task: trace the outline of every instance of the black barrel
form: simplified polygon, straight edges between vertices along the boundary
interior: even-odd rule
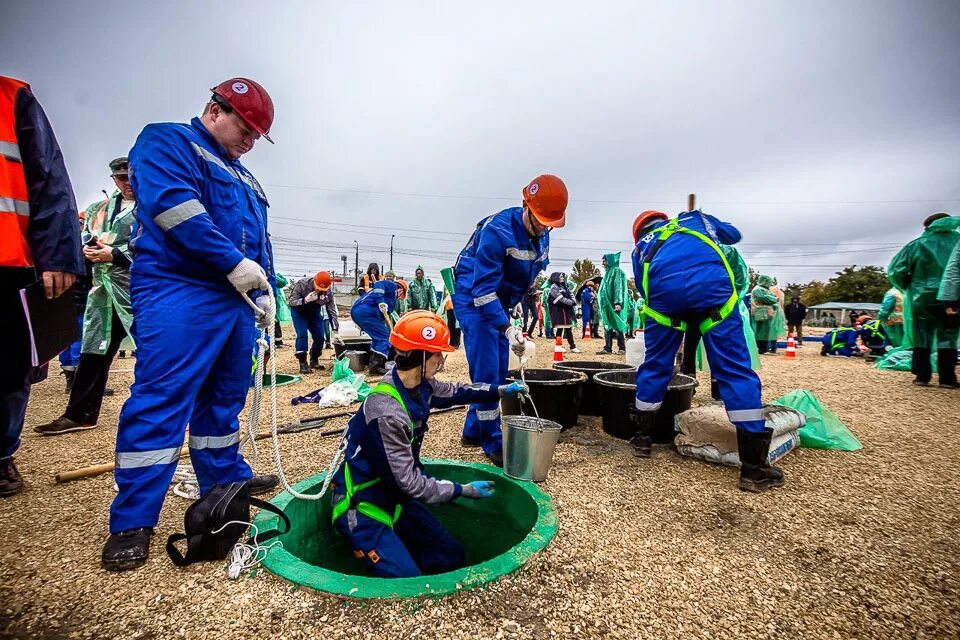
[[[635,405],[636,389],[636,371],[610,371],[596,374],[594,379],[600,399],[601,406],[602,428],[608,434],[621,439],[629,439],[634,435],[635,429],[629,420],[629,409]],[[658,410],[655,430],[653,436],[653,442],[661,444],[672,442],[675,435],[674,416],[690,408],[698,382],[695,378],[677,373],[671,381],[661,406]]]
[[[540,418],[551,420],[561,425],[564,430],[577,424],[583,384],[588,380],[586,374],[576,371],[567,371],[552,369],[525,369],[524,376]],[[521,411],[521,400],[517,397],[501,399],[501,412],[505,415],[519,415]],[[536,415],[533,407],[525,397],[522,406],[524,414],[530,416]],[[507,383],[520,379],[520,371],[511,369],[508,373]]]
[[[608,371],[623,370],[635,372],[635,368],[623,363],[600,361],[565,361],[553,364],[555,369],[579,371],[587,375],[587,380],[582,386],[582,396],[579,411],[580,415],[601,416],[601,407],[597,387],[593,379],[596,374]]]

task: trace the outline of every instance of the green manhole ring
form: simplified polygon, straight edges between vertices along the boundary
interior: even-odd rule
[[[303,379],[300,376],[287,374],[282,374],[278,373],[276,376],[276,386],[279,387],[299,382]],[[263,387],[270,388],[271,378],[269,374],[263,374]],[[251,379],[250,388],[253,388],[255,380]]]
[[[446,504],[427,506],[465,547],[467,566],[452,572],[409,578],[370,578],[363,563],[354,557],[347,543],[333,528],[330,519],[330,501],[327,496],[318,501],[300,500],[285,492],[271,501],[291,519],[292,531],[279,537],[284,545],[269,552],[263,564],[271,572],[293,583],[324,592],[356,598],[392,598],[445,595],[477,587],[514,571],[547,545],[558,530],[557,516],[551,498],[535,484],[511,479],[499,469],[490,465],[442,459],[424,459],[424,466],[431,475],[463,483],[478,479],[495,480],[497,493],[495,498],[484,500],[458,499]],[[309,494],[320,491],[325,472],[298,482],[293,488],[300,493]],[[277,517],[262,511],[253,522],[261,533],[278,529]]]

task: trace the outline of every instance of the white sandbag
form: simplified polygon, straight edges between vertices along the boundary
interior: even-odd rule
[[[691,409],[676,416],[676,424],[679,432],[675,439],[675,446],[680,454],[734,467],[741,466],[737,450],[736,430],[727,417],[725,409],[722,404],[712,404]],[[805,416],[800,412],[789,408],[776,405],[768,405],[763,408],[766,426],[774,431],[768,458],[771,464],[782,458],[799,445],[798,429],[805,424]]]

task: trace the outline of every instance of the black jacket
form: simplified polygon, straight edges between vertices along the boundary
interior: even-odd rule
[[[792,302],[785,307],[785,315],[787,322],[794,324],[802,323],[805,318],[807,311],[806,307],[801,303],[792,303]]]
[[[550,275],[549,281],[551,285],[548,293],[549,313],[552,326],[557,327],[571,326],[575,319],[575,299],[565,284],[560,283],[560,272],[556,272]]]

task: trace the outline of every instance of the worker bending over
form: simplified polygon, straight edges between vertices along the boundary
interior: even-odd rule
[[[875,356],[883,356],[891,345],[891,342],[882,323],[876,319],[872,319],[868,316],[864,315],[857,319],[859,326],[858,333],[864,347],[869,349],[870,355]]]
[[[636,282],[641,284],[644,301],[646,356],[636,373],[636,411],[632,415],[637,431],[631,442],[638,456],[650,457],[656,417],[673,374],[675,356],[688,324],[696,324],[700,329],[708,361],[730,421],[735,425],[741,464],[740,489],[758,492],[784,485],[783,471],[767,463],[773,430],[765,426],[762,408],[760,379],[751,367],[751,358],[737,306],[739,301],[734,273],[719,244],[733,245],[740,241],[741,234],[735,227],[697,210],[683,213],[671,221],[663,212],[645,211],[637,217],[633,226],[634,250],[633,265]]]
[[[507,376],[509,348],[520,356],[524,349],[523,330],[510,324],[508,311],[520,303],[529,286],[549,264],[549,233],[552,228],[564,226],[568,194],[562,179],[552,175],[540,175],[522,190],[523,206],[503,210],[480,221],[456,262],[453,300],[457,318],[462,328],[471,381],[495,385],[503,384]],[[502,440],[499,405],[495,398],[487,402],[472,404],[467,414],[461,442],[465,446],[481,446],[489,459],[502,466]]]
[[[339,330],[336,307],[332,290],[332,277],[329,272],[321,271],[313,277],[299,280],[292,288],[288,304],[290,308],[296,333],[295,356],[298,361],[300,374],[309,373],[312,369],[323,370],[324,366],[319,362],[325,340],[325,322],[328,317],[335,332]],[[309,349],[309,365],[307,361],[309,336],[313,338],[313,342]]]
[[[346,458],[335,474],[332,486],[334,527],[349,541],[355,556],[362,559],[374,575],[382,577],[408,577],[456,570],[464,565],[464,548],[423,505],[448,502],[460,497],[489,498],[493,493],[493,482],[480,480],[463,485],[428,476],[419,457],[431,409],[444,408],[474,402],[497,402],[500,397],[513,396],[525,390],[522,381],[499,387],[485,384],[464,385],[441,382],[434,377],[443,365],[445,353],[454,351],[446,323],[435,313],[421,310],[407,313],[390,332],[389,342],[396,350],[395,364],[370,394],[347,426]]]
[[[369,292],[363,293],[353,304],[351,310],[351,318],[360,329],[370,335],[372,341],[371,350],[370,375],[383,375],[386,371],[385,365],[391,358],[389,317],[396,307],[399,285],[398,281],[390,280],[381,280],[374,283]]]
[[[823,336],[822,341],[821,356],[839,356],[848,357],[860,355],[860,351],[857,345],[857,341],[860,336],[860,331],[856,328],[849,328],[842,327],[832,330]]]

